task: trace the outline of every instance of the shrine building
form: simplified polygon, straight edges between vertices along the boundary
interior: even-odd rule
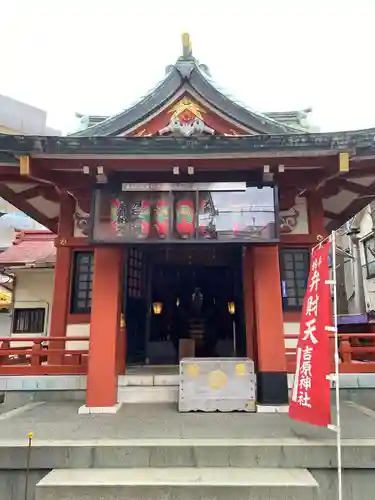
[[[307,279],[310,248],[368,204],[375,191],[375,129],[332,133],[311,133],[298,124],[301,113],[258,113],[233,100],[215,84],[207,67],[194,58],[188,35],[183,35],[182,53],[175,64],[168,67],[164,78],[153,90],[129,108],[111,117],[85,117],[88,126],[66,137],[0,135],[0,196],[57,235],[52,306],[42,319],[52,352],[29,366],[1,365],[0,373],[52,375],[87,374],[86,404],[87,408],[113,408],[118,401],[117,380],[130,366],[177,366],[181,357],[249,357],[256,363],[258,402],[267,406],[288,403],[288,347],[296,341],[287,337],[297,333]],[[23,333],[34,335],[31,305],[28,327]]]

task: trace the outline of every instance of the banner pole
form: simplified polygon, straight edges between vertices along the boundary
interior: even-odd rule
[[[337,284],[336,279],[337,275],[336,270],[336,234],[334,230],[331,234],[332,254],[332,270],[333,292],[333,302],[334,340],[335,344],[334,355],[335,377],[336,414],[336,429],[337,455],[338,500],[342,500],[342,461],[341,438],[341,427],[340,404],[340,395],[339,372],[339,358],[338,335],[338,324],[337,315],[338,311],[337,298]]]

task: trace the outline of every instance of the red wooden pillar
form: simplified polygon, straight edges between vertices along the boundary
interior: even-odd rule
[[[95,249],[94,262],[93,294],[92,299],[89,354],[88,365],[86,403],[87,408],[98,407],[113,407],[117,402],[117,384],[118,362],[119,336],[122,291],[123,281],[122,265],[123,261],[123,250],[119,247],[101,247]]]
[[[257,377],[258,385],[258,402],[267,405],[288,404],[288,392],[283,320],[280,271],[279,264],[279,253],[277,244],[267,246],[253,246],[254,297],[257,343],[258,373]]]
[[[50,332],[50,337],[62,337],[66,336],[67,322],[67,318],[69,310],[70,284],[72,252],[70,248],[66,247],[57,247],[54,280],[53,299],[51,315]],[[62,364],[63,358],[63,354],[53,354],[48,357],[48,364]],[[51,349],[60,349],[64,348],[65,342],[61,340],[57,340],[51,343]]]
[[[246,335],[246,356],[251,359],[257,362],[256,340],[255,329],[254,304],[254,287],[253,264],[253,256],[251,247],[246,247],[244,251],[243,260],[243,282],[244,304],[245,325]]]
[[[66,336],[67,324],[67,319],[69,311],[70,286],[71,282],[72,251],[70,247],[64,246],[66,239],[70,237],[73,233],[75,200],[71,195],[63,194],[60,200],[59,233],[56,243],[57,248],[55,269],[52,307],[50,325],[50,336],[55,337],[62,337]],[[59,354],[54,354],[48,357],[48,363],[53,364],[61,364],[63,360],[63,355]],[[51,349],[64,349],[65,341],[56,341],[51,344]]]

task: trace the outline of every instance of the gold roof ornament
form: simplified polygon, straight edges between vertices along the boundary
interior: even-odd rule
[[[187,59],[192,57],[192,46],[191,42],[190,35],[189,33],[182,33],[181,37],[182,41],[182,57]]]
[[[191,99],[187,97],[184,97],[174,105],[170,110],[171,115],[171,119],[175,119],[184,112],[187,111],[191,112],[195,116],[203,121],[203,114],[206,111]]]

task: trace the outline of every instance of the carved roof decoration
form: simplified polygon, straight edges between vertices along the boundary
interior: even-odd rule
[[[303,110],[281,111],[272,111],[262,113],[266,116],[280,123],[289,125],[300,131],[310,131],[311,126],[308,122],[308,116],[312,111],[311,107]],[[80,131],[91,126],[96,125],[110,118],[109,116],[97,115],[85,115],[81,113],[76,113],[76,117],[80,119]],[[318,132],[320,130],[314,130],[314,132]]]
[[[186,96],[182,98],[167,111],[170,116],[168,125],[158,130],[159,135],[163,135],[167,134],[188,137],[195,135],[207,134],[211,135],[215,134],[215,130],[207,125],[204,120],[204,115],[206,112],[203,108],[193,100]]]

